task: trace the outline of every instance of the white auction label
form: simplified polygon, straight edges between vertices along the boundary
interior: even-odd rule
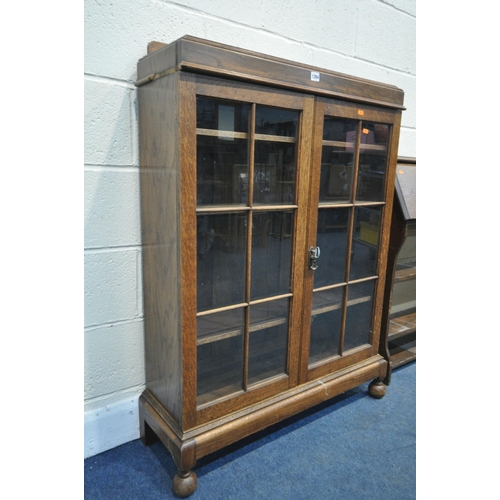
[[[311,72],[311,81],[315,81],[319,82],[320,80],[320,73],[318,72]]]

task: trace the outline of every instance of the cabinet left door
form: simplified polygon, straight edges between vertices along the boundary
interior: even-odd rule
[[[183,360],[183,386],[188,393],[184,395],[185,410],[194,415],[193,424],[198,425],[279,393],[297,384],[304,256],[303,251],[306,229],[309,161],[314,99],[306,96],[213,78],[183,74],[181,78],[180,101],[181,122],[180,127],[180,209],[182,233],[181,254],[183,311],[182,338]]]

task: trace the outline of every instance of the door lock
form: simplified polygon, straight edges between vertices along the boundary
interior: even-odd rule
[[[317,269],[318,267],[316,260],[320,257],[320,249],[321,248],[317,247],[316,248],[311,246],[309,250],[309,269],[313,270],[313,271]]]

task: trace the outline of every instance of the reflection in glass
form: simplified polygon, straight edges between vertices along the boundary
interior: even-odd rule
[[[251,300],[273,296],[290,292],[292,246],[293,238],[293,226],[294,216],[293,211],[289,211],[263,212],[264,213],[254,212],[253,217],[251,283]]]
[[[344,352],[359,346],[370,343],[370,339],[372,316],[372,308],[375,280],[359,283],[349,285],[348,292],[346,319],[344,338]]]
[[[243,308],[237,308],[231,310],[210,314],[206,314],[197,318],[197,343],[199,345],[235,336],[242,335],[243,331]]]
[[[295,143],[287,143],[268,141],[256,141],[255,146],[254,185],[254,203],[261,204],[293,204],[295,199],[295,186],[296,168],[295,153],[296,147]]]
[[[354,120],[334,118],[332,117],[325,117],[324,121],[323,136],[323,141],[331,141],[348,142],[350,145],[345,145],[347,150],[354,147],[357,126],[358,122]]]
[[[256,110],[256,121],[255,132],[258,134],[262,134],[278,136],[295,137],[297,136],[297,127],[299,115],[298,111],[257,105]]]
[[[323,138],[324,142],[322,152],[320,187],[320,202],[333,201],[350,201],[352,196],[352,187],[354,168],[354,157],[357,123],[356,121],[329,117],[325,117],[323,132]]]
[[[248,376],[249,384],[254,383],[286,372],[286,364],[289,298],[250,306],[250,330]]]
[[[339,354],[339,333],[341,328],[342,310],[342,304],[345,287],[341,287],[313,293],[313,299],[310,336],[309,365],[332,356]]]
[[[391,319],[416,312],[416,224],[409,223],[407,230],[407,235],[403,244],[400,249],[397,257],[396,268],[391,299],[391,307],[390,311]]]
[[[248,119],[250,107],[248,104],[197,96],[197,128],[228,131],[235,132],[248,132]]]
[[[234,310],[197,317],[197,334],[198,338],[197,357],[197,404],[201,405],[213,400],[233,393],[242,390],[243,370],[243,342],[244,308]]]
[[[407,224],[407,233],[403,244],[400,249],[397,257],[396,270],[401,270],[402,271],[412,269],[410,270],[415,270],[416,266],[416,223],[412,221]]]
[[[350,272],[349,279],[353,280],[377,275],[377,260],[379,240],[381,213],[381,207],[362,208],[358,206],[355,210],[355,223],[352,248]]]
[[[247,214],[233,213],[231,214],[210,215],[200,214],[197,218],[197,310],[202,311],[243,302],[245,289],[246,248],[247,230]]]
[[[387,146],[389,134],[389,125],[375,124],[363,122],[362,127],[359,164],[358,185],[356,199],[359,201],[382,201],[384,197],[385,178],[387,159]]]
[[[351,201],[354,166],[354,156],[352,152],[345,152],[344,147],[328,146],[323,146],[322,155],[319,202],[336,201]]]
[[[314,287],[317,288],[343,282],[345,281],[346,255],[347,249],[347,234],[349,219],[350,209],[344,208],[337,208],[333,209],[319,209],[318,214],[318,219],[316,245],[320,247],[320,256],[317,261],[318,269],[314,274]]]
[[[248,162],[247,139],[235,139],[229,142],[216,137],[197,135],[197,206],[217,204],[246,204],[248,187]]]

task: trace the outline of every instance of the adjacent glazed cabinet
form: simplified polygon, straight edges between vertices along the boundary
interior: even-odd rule
[[[382,306],[403,92],[397,88],[187,36],[171,44],[150,43],[149,54],[138,62],[138,78],[146,361],[146,389],[140,399],[141,438],[146,445],[158,436],[171,452],[180,472],[173,478],[173,491],[179,496],[189,496],[196,488],[196,476],[192,469],[197,459],[300,411],[370,380],[370,395],[383,397],[387,362],[379,353]]]
[[[389,386],[393,369],[410,362],[416,359],[416,158],[398,157],[395,185],[395,195],[389,242],[386,286],[382,318],[381,339],[380,343],[381,353],[389,363],[384,383]]]

